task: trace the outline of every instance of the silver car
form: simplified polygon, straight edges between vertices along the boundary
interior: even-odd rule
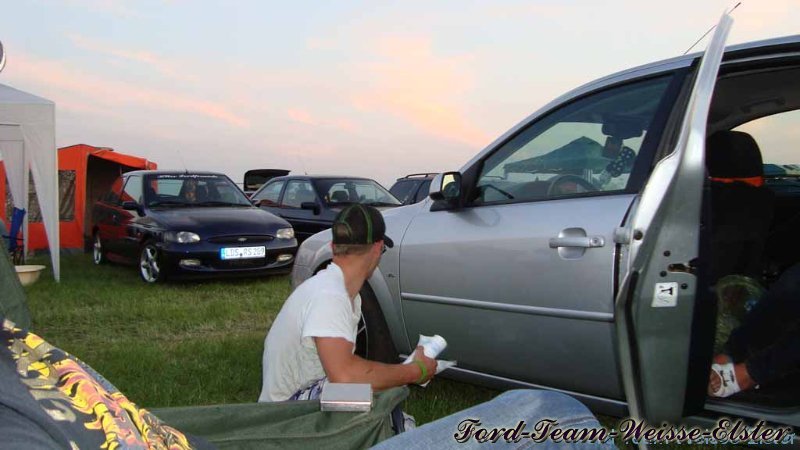
[[[715,327],[715,298],[701,273],[708,256],[700,242],[703,232],[706,136],[800,107],[800,35],[725,48],[724,41],[732,21],[724,15],[706,51],[630,69],[584,85],[552,101],[490,144],[458,171],[436,176],[428,200],[384,212],[388,234],[395,242],[361,293],[368,338],[358,351],[371,358],[390,360],[409,353],[420,334],[441,334],[450,343],[443,357],[459,361],[449,377],[497,387],[535,387],[568,392],[603,414],[640,416],[656,424],[700,413],[737,415],[800,426],[798,389],[786,393],[790,407],[778,407],[753,395],[746,400],[715,400],[705,398]],[[299,250],[291,276],[294,287],[331,262],[329,230],[308,238]]]

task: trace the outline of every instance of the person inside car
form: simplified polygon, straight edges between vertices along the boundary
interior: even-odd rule
[[[183,184],[180,196],[188,203],[199,203],[207,200],[208,198],[206,187],[199,184],[197,180],[193,179],[187,179]]]
[[[752,388],[769,384],[790,375],[800,375],[800,292],[800,264],[796,264],[785,271],[771,287],[764,298],[757,303],[751,312],[746,315],[744,323],[733,331],[725,344],[723,352],[714,356],[707,393],[714,397],[727,397]]]
[[[425,356],[419,346],[412,364],[386,364],[364,359],[354,354],[358,323],[361,315],[361,299],[359,292],[378,264],[384,250],[394,244],[385,234],[385,224],[379,211],[371,206],[353,204],[343,209],[337,216],[333,225],[333,262],[325,269],[299,286],[288,298],[272,325],[265,340],[262,388],[259,400],[263,402],[317,398],[326,380],[342,383],[370,383],[375,391],[413,383],[423,384],[433,378],[437,365],[435,360]]]

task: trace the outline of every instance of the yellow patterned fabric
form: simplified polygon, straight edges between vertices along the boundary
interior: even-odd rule
[[[3,320],[0,332],[0,358],[3,362],[12,364],[22,386],[26,387],[35,402],[53,422],[36,421],[40,428],[58,440],[67,439],[71,448],[98,448],[110,450],[125,449],[158,449],[181,450],[193,448],[186,436],[180,432],[162,423],[156,416],[144,409],[138,407],[110,383],[88,366],[73,356],[51,345],[38,336],[16,326],[8,320]],[[8,384],[17,380],[4,380]],[[37,417],[32,412],[29,417]]]

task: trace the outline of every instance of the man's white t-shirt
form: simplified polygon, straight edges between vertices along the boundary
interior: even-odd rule
[[[266,338],[263,356],[263,371],[262,390],[259,398],[260,402],[288,400],[297,391],[326,376],[315,346],[314,337],[332,337],[343,338],[353,343],[354,352],[358,325],[361,313],[361,298],[358,294],[351,304],[345,285],[343,273],[337,265],[332,263],[327,268],[298,286],[286,301],[273,323]]]

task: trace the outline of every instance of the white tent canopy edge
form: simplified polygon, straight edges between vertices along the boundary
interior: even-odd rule
[[[59,233],[58,162],[55,138],[55,104],[51,101],[17,90],[6,85],[0,84],[0,157],[4,162],[14,205],[27,209],[28,189],[28,169],[32,173],[50,251],[53,274],[56,280],[60,280],[60,238]],[[25,218],[25,237],[27,235],[28,214]]]

